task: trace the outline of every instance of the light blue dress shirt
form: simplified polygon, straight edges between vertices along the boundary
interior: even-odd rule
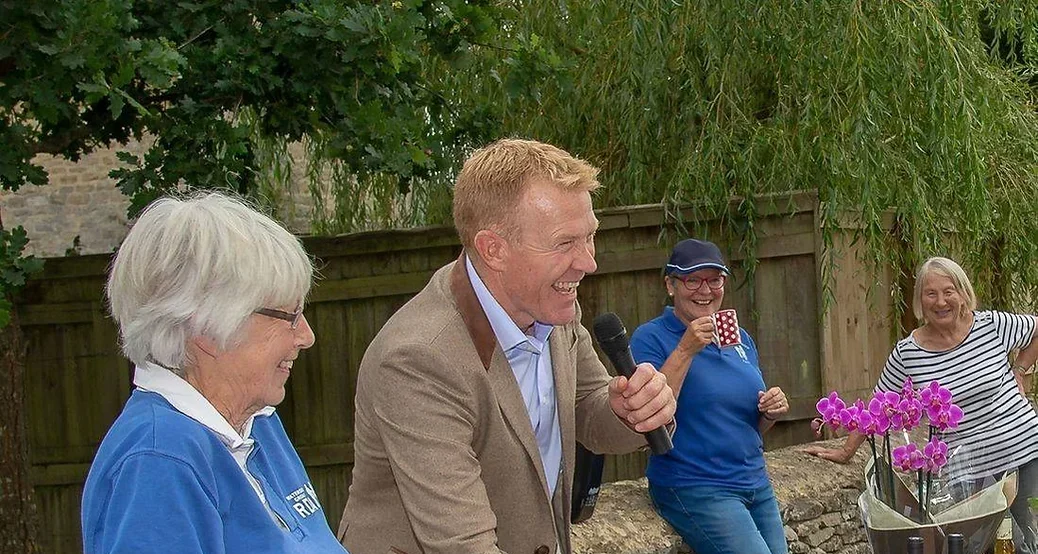
[[[535,321],[530,335],[525,334],[507,314],[486,287],[466,255],[465,260],[467,273],[476,295],[512,370],[522,395],[536,437],[548,487],[549,498],[554,495],[561,470],[562,446],[550,350],[548,339],[554,327]]]

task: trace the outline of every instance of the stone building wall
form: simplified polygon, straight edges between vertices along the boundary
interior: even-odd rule
[[[839,465],[801,453],[799,445],[767,452],[765,456],[783,520],[790,554],[870,554],[871,550],[867,543],[856,501],[863,487],[862,472],[866,458],[865,449],[861,449],[850,464]],[[573,527],[572,539],[575,554],[686,554],[691,552],[671,528],[654,513],[648,497],[646,479],[607,484],[603,486],[592,518]],[[843,443],[841,439],[829,443],[833,446]]]
[[[24,226],[30,239],[26,252],[41,257],[63,257],[79,236],[77,253],[91,254],[112,252],[124,238],[130,226],[127,216],[128,198],[122,194],[108,173],[119,165],[115,152],[121,150],[143,154],[147,144],[133,142],[123,147],[100,150],[85,156],[78,163],[47,155],[39,155],[34,160],[48,172],[49,183],[42,186],[24,186],[16,192],[0,191],[0,220],[5,228]],[[310,216],[313,206],[302,169],[293,174],[292,185],[288,190],[276,192],[273,201],[279,208],[279,218],[295,233],[308,233]],[[302,160],[302,148],[296,145],[289,150],[296,163]]]
[[[78,235],[81,254],[110,252],[119,244],[128,229],[127,215],[128,200],[117,188],[108,174],[118,163],[114,150],[103,150],[84,156],[78,163],[47,155],[39,155],[34,161],[40,164],[48,171],[50,183],[40,186],[24,186],[16,192],[0,191],[0,217],[5,228],[24,226],[30,239],[26,252],[42,257],[64,256]],[[128,150],[140,150],[140,145],[135,143],[128,146]]]

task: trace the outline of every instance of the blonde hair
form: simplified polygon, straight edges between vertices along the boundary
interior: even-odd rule
[[[118,324],[124,353],[134,363],[154,362],[181,375],[188,362],[187,343],[193,336],[208,336],[223,348],[239,340],[239,333],[254,310],[263,307],[296,306],[304,301],[311,287],[314,266],[298,239],[270,218],[256,211],[238,199],[215,193],[203,193],[182,199],[166,197],[155,201],[144,210],[120,247],[112,265],[106,288],[111,312]]]
[[[464,247],[471,250],[476,233],[484,229],[492,229],[512,238],[518,234],[518,223],[513,216],[523,195],[533,180],[544,179],[563,189],[593,192],[601,186],[597,180],[598,169],[556,147],[535,141],[515,139],[502,139],[476,151],[467,159],[458,177],[454,191],[453,206],[454,223]]]
[[[925,322],[922,306],[923,279],[928,275],[933,274],[950,278],[957,291],[965,300],[965,305],[961,306],[962,311],[974,311],[977,307],[977,301],[975,292],[969,279],[962,267],[951,259],[943,257],[931,257],[921,264],[916,274],[913,303],[913,311],[917,320]],[[959,317],[965,314],[960,312]]]

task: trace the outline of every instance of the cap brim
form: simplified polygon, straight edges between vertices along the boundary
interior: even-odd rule
[[[688,267],[684,267],[671,264],[667,264],[665,267],[665,273],[668,275],[685,275],[704,269],[717,269],[722,271],[727,274],[731,274],[728,268],[722,264],[719,264],[710,262],[706,263],[696,264]]]

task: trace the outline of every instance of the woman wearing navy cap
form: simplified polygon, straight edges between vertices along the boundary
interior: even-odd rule
[[[689,239],[677,243],[664,270],[664,283],[675,305],[666,307],[660,316],[638,327],[631,337],[631,348],[637,363],[649,362],[664,373],[678,400],[674,449],[665,455],[650,457],[647,473],[650,495],[657,512],[668,521],[697,554],[784,554],[788,553],[782,522],[764,461],[762,436],[789,407],[784,393],[777,387],[766,388],[753,339],[740,328],[741,344],[723,348],[714,343],[714,314],[720,308],[729,271],[717,246],[711,242]]]

